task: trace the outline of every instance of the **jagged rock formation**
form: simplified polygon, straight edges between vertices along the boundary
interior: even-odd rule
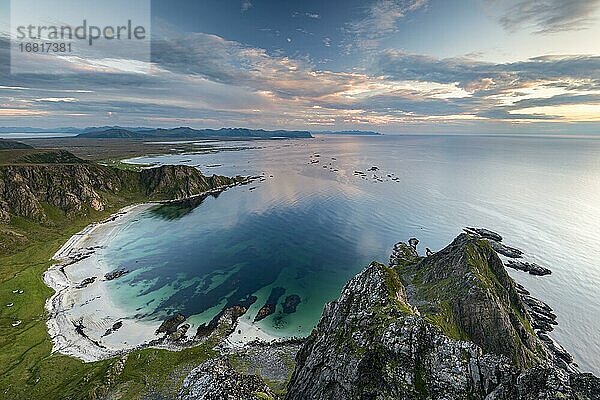
[[[502,262],[488,242],[462,233],[448,247],[422,260],[411,246],[413,253],[408,256],[406,251],[398,255],[392,264],[406,287],[408,295],[408,301],[416,307],[425,318],[438,326],[450,338],[468,340],[480,346],[484,352],[504,355],[520,366],[532,365],[545,357],[541,344],[537,339],[526,316],[526,312],[512,281],[505,269]]]
[[[213,360],[209,360],[193,370],[185,379],[178,395],[178,400],[220,400],[227,399],[231,400],[264,399],[274,398],[274,395],[269,387],[265,384],[261,378],[255,375],[247,375],[237,372],[228,362],[220,358]]]
[[[413,246],[403,243],[395,245],[390,266],[374,263],[354,278],[345,286],[339,299],[326,305],[321,320],[297,356],[297,366],[288,387],[287,399],[486,399],[491,400],[536,399],[597,399],[600,391],[600,380],[592,375],[579,373],[573,364],[557,363],[552,350],[537,337],[531,326],[532,320],[502,262],[487,240],[475,235],[462,234],[448,247],[427,257],[420,257]]]
[[[245,182],[245,178],[240,177],[232,178],[214,175],[210,177],[206,177],[193,167],[183,166],[163,166],[140,171],[127,171],[100,165],[84,163],[60,163],[56,164],[21,164],[0,166],[0,222],[8,222],[12,214],[43,222],[48,219],[49,206],[68,214],[84,213],[88,210],[102,211],[110,202],[111,196],[123,196],[133,201],[156,200],[177,200],[193,196],[205,192]]]

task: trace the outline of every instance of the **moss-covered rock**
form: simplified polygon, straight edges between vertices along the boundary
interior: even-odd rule
[[[528,316],[511,280],[498,257],[487,242],[463,233],[446,248],[425,258],[419,257],[413,245],[396,244],[389,267],[375,262],[345,285],[339,299],[326,305],[319,323],[297,355],[297,365],[288,387],[287,400],[361,399],[492,399],[496,400],[555,399],[593,399],[600,387],[600,379],[552,363],[542,344],[533,333]]]
[[[518,366],[524,368],[547,360],[547,356],[539,340],[532,331],[528,316],[516,290],[513,281],[507,273],[500,259],[487,241],[464,233],[459,236],[447,247],[415,264],[396,267],[408,289],[410,303],[416,306],[426,319],[437,326],[449,337],[471,341],[481,347],[484,352],[505,355]]]

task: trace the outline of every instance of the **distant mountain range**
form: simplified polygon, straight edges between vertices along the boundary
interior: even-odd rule
[[[216,130],[212,129],[203,129],[199,130],[187,127],[182,127],[167,129],[163,128],[149,129],[134,129],[116,127],[105,129],[93,130],[80,133],[76,137],[93,138],[139,138],[143,139],[160,138],[189,138],[193,139],[198,138],[310,138],[313,136],[307,131],[296,131],[278,130],[272,131],[248,129],[244,128],[224,128]]]
[[[259,129],[235,128],[207,129],[195,129],[188,127],[166,128],[146,128],[142,127],[126,128],[118,126],[105,126],[103,127],[75,128],[71,127],[50,129],[23,127],[10,127],[0,128],[0,133],[12,133],[16,132],[25,133],[67,133],[76,134],[76,137],[85,138],[116,138],[139,139],[153,139],[166,138],[173,139],[224,138],[252,138],[263,139],[286,138],[312,138],[311,132],[307,131],[275,130],[271,131]]]
[[[206,129],[196,129],[188,127],[165,128],[132,127],[110,126],[80,128],[74,127],[50,128],[16,127],[0,127],[0,133],[63,133],[72,134],[78,137],[97,138],[128,138],[132,139],[165,138],[284,138],[311,138],[313,134],[340,135],[373,136],[378,136],[383,134],[373,131],[354,130],[326,131],[266,130],[258,129],[236,128]]]
[[[383,134],[376,132],[372,131],[350,130],[344,130],[342,131],[311,131],[311,133],[316,134],[340,135],[346,135],[367,136],[379,136]]]

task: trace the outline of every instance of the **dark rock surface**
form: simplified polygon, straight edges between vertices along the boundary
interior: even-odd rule
[[[592,375],[579,373],[569,354],[543,332],[532,330],[534,320],[529,312],[534,306],[550,318],[548,307],[533,300],[523,300],[489,241],[479,235],[461,234],[451,245],[426,258],[420,257],[410,244],[399,243],[394,246],[390,266],[374,263],[354,278],[345,286],[339,299],[326,305],[319,323],[298,354],[296,368],[288,387],[287,400],[321,399],[470,399],[503,400],[597,399],[600,380]]]
[[[419,240],[416,238],[410,238],[408,242],[408,243],[416,252],[417,248],[418,244],[419,244]]]
[[[109,281],[112,280],[122,277],[124,275],[125,275],[130,272],[129,270],[125,269],[120,269],[111,272],[104,275],[105,280]]]
[[[283,312],[287,314],[290,314],[296,312],[296,309],[301,300],[300,296],[293,294],[295,295],[291,295],[287,296],[282,305],[283,305]]]
[[[95,282],[97,278],[95,277],[90,277],[86,278],[76,286],[77,289],[81,289]]]
[[[274,313],[278,302],[280,298],[285,292],[285,288],[280,287],[276,287],[272,289],[268,299],[258,312],[253,322],[257,322],[265,318]]]
[[[490,244],[492,247],[496,252],[509,258],[520,258],[523,256],[523,252],[520,250],[503,244],[495,241],[490,241]]]
[[[532,275],[541,276],[548,275],[552,273],[550,269],[541,266],[535,263],[524,262],[524,261],[509,260],[506,264],[506,266],[516,270],[527,272]]]
[[[499,242],[501,242],[503,239],[501,235],[495,232],[485,228],[480,228],[466,227],[464,230],[468,233],[472,234],[474,233],[484,238]]]
[[[107,336],[111,334],[119,329],[123,326],[123,323],[121,321],[117,321],[119,322],[114,323],[111,328],[107,329],[107,330],[103,336]]]
[[[248,311],[246,305],[249,306],[256,301],[256,297],[250,296],[245,305],[235,305],[220,312],[208,323],[201,324],[197,329],[195,338],[203,338],[209,336],[220,327],[227,331],[232,332],[238,319]]]
[[[159,327],[156,332],[157,335],[162,333],[171,334],[177,331],[178,326],[184,322],[186,318],[183,314],[178,313],[165,320]]]
[[[176,399],[183,400],[241,400],[260,399],[257,394],[262,394],[266,399],[275,398],[274,394],[261,378],[255,375],[248,375],[240,373],[229,364],[225,359],[221,358],[207,361],[191,371],[191,373],[186,377]]]

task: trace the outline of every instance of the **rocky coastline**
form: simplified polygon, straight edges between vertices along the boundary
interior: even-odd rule
[[[412,238],[408,243],[400,242],[395,245],[388,265],[373,263],[345,286],[339,299],[326,305],[319,324],[298,353],[295,371],[289,384],[286,399],[353,399],[362,398],[385,399],[477,399],[500,400],[527,399],[600,399],[600,379],[590,374],[581,372],[568,352],[548,335],[557,319],[548,305],[537,299],[508,275],[496,249],[504,247],[501,236],[486,229],[468,228],[446,248],[423,257],[417,253],[418,239]],[[522,252],[506,251],[510,255],[524,257]]]
[[[109,347],[106,339],[131,333],[132,321],[122,318],[112,320],[92,334],[84,321],[70,319],[57,330],[56,319],[67,314],[55,297],[48,307],[52,317],[48,325],[57,351],[89,361],[127,353],[134,348],[151,347],[176,350],[213,340],[217,343],[217,355],[188,372],[177,395],[178,399],[253,399],[362,399],[482,399],[493,400],[532,399],[548,400],[557,398],[592,400],[600,397],[600,380],[593,375],[581,372],[570,354],[550,336],[558,320],[551,307],[535,297],[506,273],[512,255],[528,266],[524,252],[504,244],[501,236],[487,229],[467,228],[449,246],[436,252],[427,249],[425,257],[418,252],[419,241],[415,238],[395,244],[388,264],[373,263],[346,284],[339,299],[326,305],[319,323],[309,338],[296,340],[275,340],[259,333],[251,335],[254,326],[245,314],[257,298],[250,296],[245,303],[223,309],[210,323],[193,327],[182,314],[175,314],[160,323],[144,328],[154,338],[126,348]],[[53,266],[54,276],[66,276],[73,264],[94,261],[94,247],[81,247],[93,227],[86,230],[68,242],[57,256],[65,264]],[[292,312],[301,300],[293,294],[285,296],[283,288],[274,288],[261,310],[268,313],[270,304],[282,303],[287,311]],[[125,271],[103,271],[99,278],[80,290],[88,290],[109,277],[118,278]],[[107,224],[117,224],[132,211],[126,211],[107,220]],[[77,338],[71,342],[60,341],[70,335]],[[514,249],[499,253],[496,248]],[[246,334],[251,340],[239,341]]]

